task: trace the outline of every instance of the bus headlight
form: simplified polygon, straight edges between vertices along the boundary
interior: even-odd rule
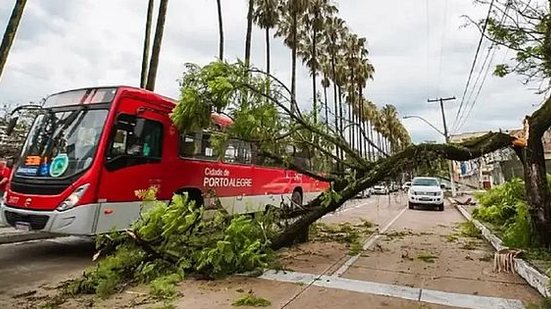
[[[64,211],[72,208],[77,204],[84,193],[89,186],[89,184],[85,184],[79,187],[70,194],[57,208],[58,211]]]

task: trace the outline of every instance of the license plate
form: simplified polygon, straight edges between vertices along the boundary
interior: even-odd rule
[[[31,230],[31,226],[29,222],[16,222],[15,224],[15,228],[18,230],[26,231],[30,231]]]
[[[420,200],[423,201],[431,201],[431,198],[425,197],[421,197]]]

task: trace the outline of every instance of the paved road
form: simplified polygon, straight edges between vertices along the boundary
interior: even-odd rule
[[[454,208],[447,207],[444,212],[407,209],[404,194],[387,195],[349,201],[342,209],[323,218],[324,222],[359,222],[363,219],[378,224],[381,234],[361,255],[351,261],[346,251],[320,247],[313,251],[297,257],[294,272],[264,275],[263,279],[234,277],[214,282],[188,281],[180,286],[184,296],[177,304],[177,308],[231,308],[230,302],[240,295],[238,291],[251,289],[272,302],[271,308],[418,308],[492,308],[503,304],[502,308],[522,308],[522,302],[537,302],[541,297],[514,274],[493,274],[491,259],[493,252],[489,245],[480,240],[451,236],[457,234],[457,224],[465,221]],[[93,253],[93,245],[90,241],[73,238],[63,238],[5,245],[0,245],[0,308],[9,308],[13,301],[12,296],[48,283],[52,285],[80,272],[85,266],[91,264],[90,258]],[[138,299],[137,295],[147,295],[147,290],[137,291],[102,305],[106,307],[118,308]],[[135,308],[147,308],[151,306],[136,304]]]
[[[53,239],[28,241],[24,242],[0,245],[0,308],[8,308],[13,296],[46,285],[53,287],[70,276],[81,272],[84,268],[92,263],[91,258],[94,252],[94,243],[89,239],[73,237],[64,237]]]

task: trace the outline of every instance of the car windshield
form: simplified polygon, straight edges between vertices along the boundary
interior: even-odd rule
[[[435,179],[426,178],[423,178],[419,179],[414,179],[412,183],[412,186],[439,186],[438,181]]]
[[[21,162],[16,171],[17,176],[37,177],[46,178],[67,177],[78,173],[86,169],[91,165],[108,112],[106,109],[90,109],[82,107],[76,109],[54,112],[49,110],[37,116],[30,130],[22,150]]]

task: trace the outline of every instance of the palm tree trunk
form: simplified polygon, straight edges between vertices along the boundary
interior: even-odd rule
[[[148,75],[146,87],[147,90],[154,91],[157,73],[158,68],[160,51],[161,47],[164,30],[164,26],[166,18],[166,14],[168,5],[168,0],[161,0],[160,3],[155,34],[150,62]]]
[[[354,125],[353,115],[352,108],[352,103],[351,101],[348,105],[348,130],[349,143],[350,143],[352,149],[356,148],[355,147],[354,135],[354,131],[355,129],[353,125]]]
[[[343,128],[344,128],[343,121],[343,117],[342,98],[342,90],[340,86],[338,86],[338,90],[339,106],[339,124],[340,128],[339,133],[340,137],[344,139],[344,135]],[[340,154],[342,155],[341,159],[344,159],[344,154],[342,153]]]
[[[317,44],[316,40],[317,34],[316,27],[313,27],[312,49],[312,78],[313,100],[313,109],[314,123],[318,123],[318,113],[317,100],[316,77],[317,73],[316,68],[316,50]]]
[[[270,73],[270,32],[270,28],[268,27],[266,27],[265,31],[265,35],[266,53],[266,71],[269,75]]]
[[[252,30],[253,16],[253,0],[249,0],[248,6],[247,19],[247,28],[245,46],[245,59],[244,59],[246,67],[249,67],[250,63],[251,43]]]
[[[324,89],[324,101],[325,119],[325,124],[327,127],[329,126],[328,121],[328,104],[327,91],[327,87],[323,87]],[[326,78],[325,76],[324,78]]]
[[[0,47],[0,78],[1,78],[4,67],[15,36],[27,1],[25,0],[17,0],[13,9],[5,31]]]
[[[145,35],[144,40],[142,59],[141,73],[140,78],[140,88],[144,88],[146,86],[148,70],[149,54],[150,38],[154,4],[154,0],[149,0],[148,5],[146,19]]]
[[[335,56],[333,53],[331,60],[332,71],[333,77],[333,84],[334,106],[334,115],[335,129],[335,133],[340,132],[339,127],[338,106],[338,102],[337,95],[338,97],[336,78],[336,61]],[[340,150],[337,146],[336,151],[336,155],[341,159]]]
[[[369,137],[372,142],[374,141],[373,138],[373,131],[372,124],[368,119],[366,123],[368,137]],[[371,144],[368,144],[366,148],[366,149],[368,156],[368,160],[371,161],[373,160],[373,149],[374,149]]]
[[[295,103],[296,97],[296,70],[297,48],[297,30],[298,24],[297,19],[297,13],[293,11],[293,22],[291,32],[292,30],[292,56],[291,54],[292,60],[292,66],[291,87],[291,91],[292,103],[291,110],[294,111],[296,102]]]
[[[221,0],[217,0],[217,10],[218,16],[219,36],[219,59],[223,61],[224,53],[224,39],[223,20],[221,4]]]

